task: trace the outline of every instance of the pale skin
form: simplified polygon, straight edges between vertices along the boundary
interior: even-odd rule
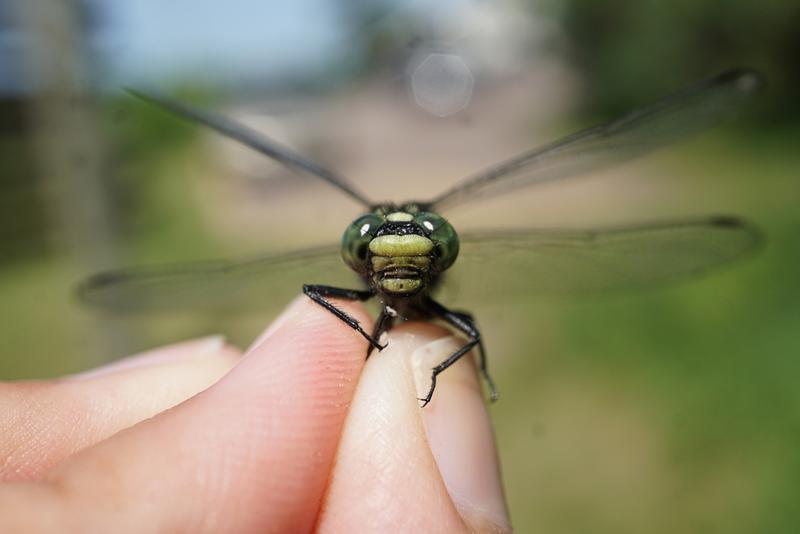
[[[0,384],[0,532],[504,532],[510,530],[491,425],[473,362],[466,357],[441,376],[432,402],[422,410],[416,397],[427,389],[430,367],[462,343],[443,328],[417,322],[400,326],[390,332],[388,348],[365,361],[366,340],[322,308],[304,298],[295,301],[244,354],[215,337],[164,347],[90,373],[56,380]],[[370,329],[371,321],[361,305],[337,300],[337,305]]]

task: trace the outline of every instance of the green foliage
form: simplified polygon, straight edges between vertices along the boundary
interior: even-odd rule
[[[33,157],[33,149],[29,140],[20,135],[24,127],[24,108],[21,99],[0,98],[0,178],[0,264],[40,254],[47,248],[47,218],[42,204],[41,191],[37,188],[38,178],[35,171]]]
[[[630,0],[599,2],[588,0],[564,0],[550,3],[550,9],[560,20],[569,40],[569,55],[586,79],[587,86],[585,106],[590,112],[604,114],[623,111],[638,103],[677,88],[689,81],[730,67],[749,66],[762,70],[767,76],[770,86],[760,117],[777,121],[797,121],[800,117],[800,70],[796,59],[800,56],[800,3],[789,0],[754,2],[750,0],[677,0],[669,2]]]
[[[101,116],[105,119],[104,130],[112,143],[110,186],[112,193],[110,212],[117,216],[116,224],[125,232],[138,222],[159,216],[153,211],[159,207],[159,190],[169,178],[160,172],[173,155],[188,146],[197,132],[196,128],[128,94],[123,94],[107,103]],[[180,97],[197,101],[196,91],[183,90]],[[200,95],[200,100],[208,100],[208,96]]]

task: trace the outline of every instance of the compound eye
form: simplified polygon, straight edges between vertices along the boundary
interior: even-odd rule
[[[426,234],[430,235],[437,231],[443,224],[448,224],[445,219],[440,216],[433,213],[423,212],[418,214],[414,218],[414,222],[421,226],[426,233]]]
[[[437,268],[440,272],[450,267],[454,262],[457,257],[459,249],[459,242],[458,237],[453,227],[442,217],[434,213],[428,212],[421,212],[414,217],[414,222],[423,228],[427,235],[434,243],[437,254],[434,261]]]
[[[375,232],[384,224],[384,219],[378,215],[372,214],[367,214],[360,217],[348,226],[343,235],[341,251],[344,260],[352,269],[361,274],[367,273],[367,258],[369,242],[374,238]]]

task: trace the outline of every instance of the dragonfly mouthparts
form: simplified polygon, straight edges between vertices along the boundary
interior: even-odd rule
[[[404,279],[419,278],[421,274],[420,270],[416,268],[403,266],[403,267],[390,268],[380,272],[381,279],[393,278],[396,279]]]

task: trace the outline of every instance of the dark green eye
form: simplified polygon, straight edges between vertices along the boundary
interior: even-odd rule
[[[459,250],[459,242],[458,237],[453,227],[442,217],[434,213],[426,212],[421,212],[414,216],[414,222],[420,225],[434,243],[437,254],[434,263],[437,270],[442,271],[450,267],[457,258]]]
[[[348,226],[343,235],[342,240],[341,253],[345,263],[358,273],[363,274],[367,272],[367,256],[369,243],[374,236],[375,231],[384,223],[384,219],[378,215],[372,214],[366,214],[355,220],[352,224]]]

